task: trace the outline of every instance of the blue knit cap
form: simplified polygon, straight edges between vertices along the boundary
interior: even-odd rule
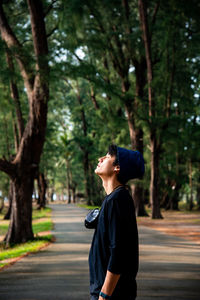
[[[144,175],[145,169],[144,164],[144,160],[142,154],[138,151],[129,150],[117,146],[117,156],[120,168],[120,172],[119,174],[125,183],[126,182],[131,179],[140,178]]]

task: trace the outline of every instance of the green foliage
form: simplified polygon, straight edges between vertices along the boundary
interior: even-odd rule
[[[131,149],[130,137],[125,104],[131,103],[135,126],[143,130],[144,155],[146,166],[146,174],[142,184],[145,190],[149,190],[150,174],[150,161],[149,138],[150,128],[148,112],[148,87],[145,81],[141,96],[137,96],[137,86],[136,65],[144,59],[145,53],[138,13],[138,1],[127,1],[129,6],[128,12],[123,5],[124,1],[115,0],[107,1],[94,0],[91,4],[91,1],[55,1],[50,9],[50,1],[42,1],[47,13],[46,20],[46,28],[49,35],[50,95],[45,145],[39,168],[46,176],[49,188],[57,194],[68,194],[67,186],[70,182],[70,191],[75,187],[76,192],[86,193],[87,182],[89,182],[91,195],[93,204],[100,204],[103,197],[101,183],[94,173],[99,156],[105,154],[110,143],[114,143]],[[158,1],[149,1],[148,6],[148,19],[151,38],[151,46],[153,65],[153,81],[152,85],[155,99],[155,115],[152,122],[160,148],[159,182],[161,204],[166,193],[172,199],[177,193],[178,201],[186,196],[195,195],[199,180],[200,160],[200,100],[199,96],[200,84],[200,70],[199,47],[200,43],[199,4],[197,0],[188,1],[169,0],[171,1],[160,1],[156,11]],[[0,83],[0,156],[10,157],[15,154],[13,125],[16,121],[16,115],[9,88],[11,77],[17,82],[22,110],[25,122],[28,118],[27,99],[16,62],[14,62],[15,71],[11,73],[8,69],[5,57],[5,46],[0,40],[0,62],[1,66]],[[25,1],[13,1],[5,7],[11,26],[15,29],[19,41],[25,44],[24,56],[31,57],[26,66],[31,67],[35,59],[30,55],[32,46],[30,22]],[[7,177],[1,173],[0,189],[5,197],[8,193],[9,182]],[[122,87],[127,81],[130,87],[124,93]],[[87,154],[88,158],[87,172],[83,169]],[[146,64],[141,72],[146,76]],[[189,171],[189,164],[192,164],[192,172]],[[188,180],[192,174],[192,180]]]

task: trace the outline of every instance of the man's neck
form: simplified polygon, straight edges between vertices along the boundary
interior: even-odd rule
[[[109,194],[117,188],[117,187],[123,185],[115,178],[111,178],[107,179],[102,179],[103,182],[103,186],[107,195]]]

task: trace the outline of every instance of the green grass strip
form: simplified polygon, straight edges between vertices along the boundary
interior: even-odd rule
[[[79,207],[80,207],[90,210],[97,208],[100,208],[102,206],[95,206],[84,204],[75,204]]]
[[[53,225],[51,221],[43,221],[33,224],[33,230],[34,234],[36,234],[40,232],[47,231],[51,230]],[[6,234],[8,230],[8,226],[10,225],[6,224],[2,224],[4,225],[0,225],[0,235],[4,235]]]
[[[40,210],[34,209],[33,208],[32,219],[33,220],[43,218],[47,218],[51,216],[51,209],[49,208],[45,208]]]
[[[30,241],[26,243],[20,244],[16,244],[12,246],[11,246],[7,249],[6,250],[3,241],[0,245],[0,268],[4,267],[4,266],[9,264],[9,260],[4,262],[4,260],[16,258],[24,255],[27,253],[33,253],[39,251],[39,249],[46,245],[48,243],[52,241],[52,235],[38,236],[36,235],[41,232],[49,231],[53,228],[53,224],[50,218],[51,218],[51,210],[50,208],[46,208],[41,210],[38,210],[34,208],[33,211],[33,220],[39,220],[34,224],[33,225],[33,232],[36,237],[33,241]],[[4,224],[0,225],[0,235],[2,235],[6,234],[8,229],[9,223],[9,219],[6,224]]]
[[[3,243],[1,246],[0,244],[0,262],[1,260],[0,267],[1,267],[9,263],[4,263],[3,260],[14,258],[18,257],[30,252],[32,253],[36,252],[42,247],[46,244],[50,242],[52,239],[52,235],[48,235],[41,237],[37,237],[32,241],[22,244],[17,244],[12,247],[8,249],[4,249]]]
[[[34,234],[36,234],[40,232],[47,231],[51,230],[53,226],[53,225],[51,221],[41,221],[43,222],[39,222],[35,224],[33,224],[33,230]]]
[[[6,224],[3,224],[1,225],[0,226],[0,235],[5,235],[6,234],[8,230],[8,226],[10,225]]]

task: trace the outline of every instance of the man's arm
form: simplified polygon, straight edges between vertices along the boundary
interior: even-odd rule
[[[116,274],[112,273],[109,271],[107,271],[107,272],[104,283],[101,290],[103,293],[109,296],[111,296],[115,288],[120,277],[120,274]],[[99,295],[99,300],[103,300],[105,299],[100,296]]]

